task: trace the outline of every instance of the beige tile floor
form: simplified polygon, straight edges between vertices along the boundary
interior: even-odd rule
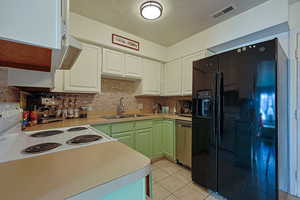
[[[207,190],[201,187],[196,185],[192,182],[190,169],[189,170],[167,160],[161,160],[152,164],[153,186],[153,200],[215,200],[224,199],[211,193]]]
[[[199,186],[193,183],[191,177],[191,171],[167,160],[161,160],[152,164],[153,188],[153,200],[225,200],[220,196],[212,193],[206,189]],[[300,200],[300,198],[296,198],[290,196],[286,199],[291,200]]]

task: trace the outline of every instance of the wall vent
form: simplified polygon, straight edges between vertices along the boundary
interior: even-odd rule
[[[229,13],[230,12],[231,12],[236,9],[236,6],[235,5],[231,5],[213,14],[212,17],[217,18]]]

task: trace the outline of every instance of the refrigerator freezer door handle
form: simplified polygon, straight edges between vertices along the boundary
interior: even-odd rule
[[[221,136],[222,128],[223,118],[222,114],[223,104],[223,73],[221,72],[220,71],[217,75],[217,96],[216,94],[217,102],[217,110],[216,114],[217,122],[216,126],[217,134],[216,136],[218,141],[218,145],[222,144],[221,143]]]

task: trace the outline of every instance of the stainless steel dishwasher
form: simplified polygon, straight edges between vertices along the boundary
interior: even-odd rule
[[[192,164],[191,159],[192,161],[192,122],[190,121],[177,120],[176,123],[176,158],[177,162],[191,168]]]

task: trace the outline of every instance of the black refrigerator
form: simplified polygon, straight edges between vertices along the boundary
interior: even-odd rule
[[[279,44],[277,39],[243,47],[193,62],[193,107],[192,130],[192,178],[194,182],[215,192],[230,200],[277,200],[279,188],[279,156],[286,152],[280,153],[278,142],[282,138],[282,149],[287,147],[287,104],[288,92],[287,71],[287,58]],[[282,166],[284,171],[286,166]]]

